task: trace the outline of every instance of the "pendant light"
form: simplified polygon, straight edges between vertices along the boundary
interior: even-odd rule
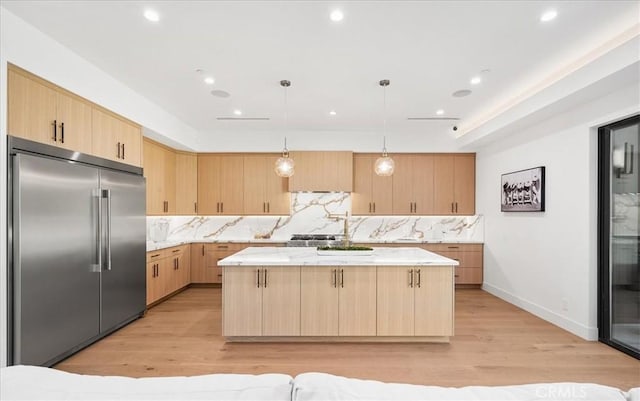
[[[375,161],[374,168],[375,173],[379,176],[391,176],[394,171],[395,164],[392,158],[388,156],[386,145],[386,87],[390,84],[390,80],[379,80],[379,85],[383,87],[383,118],[384,130],[383,143],[382,156]]]
[[[295,170],[294,171],[295,164],[293,159],[289,157],[289,151],[287,147],[286,136],[284,139],[284,147],[282,153],[282,157],[278,158],[275,163],[275,171],[278,176],[283,177],[290,177],[294,174]],[[287,93],[287,89],[291,84],[291,82],[287,80],[281,80],[280,85],[284,88],[285,114],[285,132],[287,131],[288,125],[288,110]]]

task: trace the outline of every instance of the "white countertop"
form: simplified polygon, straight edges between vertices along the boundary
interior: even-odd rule
[[[382,266],[386,265],[411,266],[441,265],[458,266],[459,262],[419,248],[413,247],[409,248],[399,247],[388,248],[375,246],[373,254],[369,256],[351,255],[341,256],[319,256],[315,247],[248,247],[241,251],[219,261],[218,266],[356,266]]]
[[[172,247],[186,244],[197,243],[241,243],[278,244],[285,244],[288,240],[262,239],[242,239],[244,240],[232,239],[200,240],[183,240],[155,242],[153,241],[147,241],[146,251],[149,252]],[[447,239],[437,240],[428,240],[398,239],[394,240],[372,239],[360,240],[356,239],[351,242],[355,244],[482,244],[483,242],[464,240],[451,240]]]

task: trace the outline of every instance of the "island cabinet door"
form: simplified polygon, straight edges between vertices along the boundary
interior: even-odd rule
[[[338,327],[338,277],[339,267],[331,266],[306,266],[301,268],[301,336],[338,336],[339,332]]]
[[[339,336],[376,336],[376,266],[354,266],[352,267],[341,267],[338,272],[339,294]]]
[[[414,289],[417,285],[415,273],[417,268],[405,266],[379,266],[377,269],[377,336],[414,336]]]
[[[262,336],[300,336],[300,266],[294,267],[266,267],[263,271],[262,319]]]
[[[424,267],[419,267],[417,273],[415,291],[415,336],[452,336],[454,324],[454,283],[453,266],[428,266]]]
[[[262,336],[262,268],[252,267],[233,267],[225,267],[223,291],[223,336],[227,337],[240,336]]]

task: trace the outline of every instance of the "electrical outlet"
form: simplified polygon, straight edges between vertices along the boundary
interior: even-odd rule
[[[568,300],[566,298],[562,298],[562,310],[564,311],[568,311],[569,307],[568,306]]]

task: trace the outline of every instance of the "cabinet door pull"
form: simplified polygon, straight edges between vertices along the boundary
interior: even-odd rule
[[[421,286],[421,271],[419,268],[417,271],[417,284],[416,284],[419,289]]]
[[[198,202],[194,202],[194,212],[196,213],[198,212],[197,203]]]
[[[64,143],[64,122],[62,122],[60,126],[61,126],[61,143]]]
[[[220,210],[221,213],[224,213],[224,203],[222,202],[219,204],[221,205]]]
[[[451,211],[453,214],[454,210],[454,204],[455,203],[451,202]]]
[[[459,249],[459,246],[449,246],[446,248],[451,249]]]
[[[458,213],[458,204],[459,203],[455,202],[455,213]]]
[[[260,288],[260,269],[258,269],[256,270],[257,274],[257,288]]]
[[[159,277],[159,264],[157,264],[156,267],[157,271],[156,269],[157,272],[156,277]]]
[[[203,243],[202,248],[202,256],[205,256],[205,247]]]
[[[267,202],[267,213],[270,213],[270,202]]]
[[[121,158],[120,153],[121,155],[120,144],[122,143],[118,142],[117,145],[117,158],[119,159]]]
[[[152,278],[155,278],[155,264],[153,264],[152,267]]]
[[[376,206],[374,201],[373,203],[373,213],[377,212],[376,211]]]
[[[125,143],[122,143],[122,158],[124,161],[125,157]]]
[[[340,282],[341,280],[341,288],[344,288],[344,269],[340,269],[340,273],[341,277]]]
[[[372,205],[370,201],[369,203],[369,213],[373,212],[372,211]]]
[[[57,120],[54,120],[53,125],[53,138],[54,142],[57,142]]]
[[[267,203],[263,202],[263,213],[266,213],[266,204]]]
[[[227,245],[218,245],[217,248],[220,249],[228,249],[229,246]]]
[[[410,269],[409,272],[409,287],[413,288],[413,269]]]
[[[331,283],[334,288],[338,287],[337,286],[337,269],[332,269],[332,281]]]
[[[453,276],[457,278],[460,276],[456,274],[456,275]]]
[[[217,205],[217,209],[216,212],[218,213],[220,212],[219,208],[220,210],[220,203],[218,202],[215,204]]]
[[[155,258],[160,256],[160,254],[154,254],[156,255],[151,255],[150,258]]]
[[[268,287],[267,286],[268,279],[267,278],[267,271],[268,273],[267,269],[264,269],[264,288]]]

